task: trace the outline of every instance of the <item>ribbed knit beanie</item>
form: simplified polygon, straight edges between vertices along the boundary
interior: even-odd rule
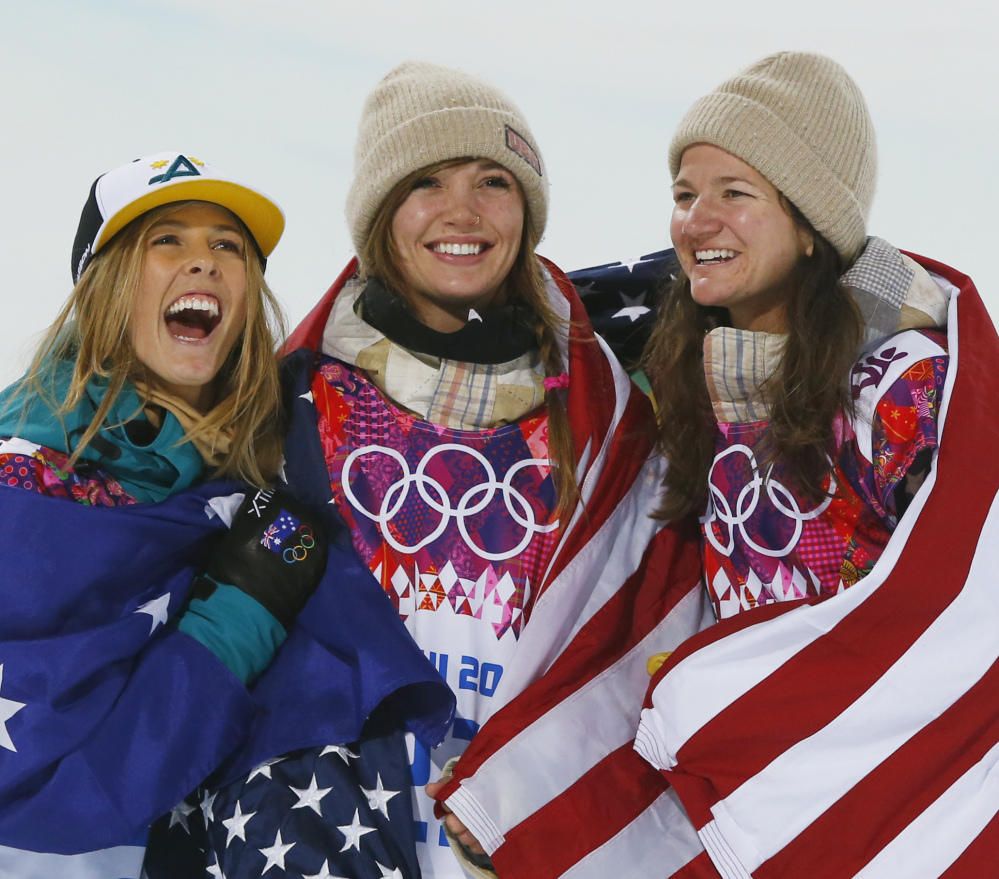
[[[357,252],[361,253],[377,210],[395,185],[407,175],[429,165],[461,157],[491,159],[509,170],[520,183],[535,230],[540,238],[546,225],[548,208],[548,181],[537,145],[523,115],[508,96],[485,79],[455,69],[424,62],[404,62],[386,75],[366,98],[356,142],[354,178],[347,198],[346,217]]]
[[[798,207],[819,233],[828,239],[848,264],[863,248],[876,179],[877,165],[875,136],[869,111],[855,82],[838,63],[822,55],[799,52],[781,52],[762,59],[693,104],[681,122],[670,145],[669,165],[675,179],[685,148],[702,142],[720,147],[752,166]]]

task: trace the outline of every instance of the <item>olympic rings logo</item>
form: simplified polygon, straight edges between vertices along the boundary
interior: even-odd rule
[[[491,561],[501,561],[515,557],[527,547],[535,534],[549,533],[558,528],[558,520],[546,526],[538,524],[531,503],[511,484],[515,474],[530,466],[545,467],[549,465],[548,459],[528,459],[517,462],[506,473],[502,481],[497,480],[495,472],[487,458],[474,448],[449,443],[437,446],[426,453],[412,473],[403,455],[394,449],[377,445],[366,446],[355,450],[345,460],[341,473],[341,485],[346,498],[357,512],[378,524],[383,539],[396,551],[405,554],[414,554],[440,537],[452,521],[456,522],[460,534],[467,547],[479,557]],[[377,512],[366,509],[356,497],[350,483],[350,474],[353,463],[364,455],[384,454],[397,463],[403,476],[387,488]],[[474,542],[468,531],[467,519],[487,508],[499,492],[507,513],[525,532],[514,548],[498,552],[490,552]],[[429,464],[436,456],[449,451],[469,455],[482,467],[486,478],[466,491],[454,505],[444,486],[425,472]],[[388,526],[405,504],[414,485],[420,499],[441,516],[440,521],[432,531],[412,546],[400,543]]]
[[[772,558],[783,558],[798,544],[805,522],[816,518],[827,509],[833,498],[828,497],[814,510],[802,511],[791,491],[772,477],[773,464],[768,469],[764,478],[760,476],[757,462],[751,448],[742,444],[736,444],[716,456],[710,469],[708,483],[709,501],[707,514],[701,519],[705,536],[712,548],[729,558],[735,549],[736,529],[748,547],[758,554]],[[792,538],[781,548],[775,549],[759,545],[748,534],[745,524],[756,515],[761,500],[761,487],[765,487],[767,498],[777,511],[794,522]],[[748,459],[753,475],[751,480],[743,486],[736,500],[734,510],[725,496],[713,481],[714,469],[721,460],[731,454],[743,454]],[[711,524],[718,520],[729,528],[727,545],[723,545],[715,535]],[[831,475],[830,494],[835,493],[836,481]]]
[[[308,556],[308,550],[315,547],[314,533],[310,527],[305,525],[301,525],[298,530],[299,541],[297,545],[288,547],[283,550],[282,556],[285,562],[291,564],[305,560]]]

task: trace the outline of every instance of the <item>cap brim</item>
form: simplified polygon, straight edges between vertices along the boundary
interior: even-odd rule
[[[229,210],[243,222],[252,234],[261,253],[266,258],[271,254],[281,237],[285,223],[283,212],[275,203],[260,193],[238,184],[229,181],[201,177],[188,180],[180,180],[152,191],[131,202],[107,220],[99,231],[92,252],[97,252],[116,234],[130,222],[153,208],[181,201],[196,200],[217,204]]]

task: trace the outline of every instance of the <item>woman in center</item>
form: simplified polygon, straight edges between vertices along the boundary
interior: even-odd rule
[[[534,254],[548,215],[548,173],[526,120],[505,94],[480,77],[428,63],[408,62],[391,71],[369,95],[361,118],[347,218],[358,256],[285,346],[285,375],[293,397],[293,418],[318,428],[314,469],[288,472],[292,486],[329,484],[330,500],[348,525],[354,547],[397,610],[409,632],[457,696],[457,717],[445,742],[433,751],[411,746],[416,849],[423,877],[464,877],[433,806],[442,776],[492,716],[542,674],[577,631],[637,565],[642,549],[622,561],[607,541],[619,528],[636,529],[635,545],[650,538],[656,480],[640,478],[646,458],[633,435],[646,427],[652,449],[652,407],[594,335],[570,281]],[[356,857],[374,857],[385,874],[406,864],[380,859],[379,803],[397,797],[362,740],[343,754],[372,807],[355,815],[355,828],[305,809],[298,812],[314,825],[311,847],[337,853],[352,845]],[[467,870],[489,868],[480,847],[453,814],[445,822],[470,849],[458,852]],[[305,846],[289,849],[285,869],[313,875],[316,863],[293,861]],[[269,767],[276,781],[292,761],[310,761],[322,747]],[[583,547],[592,551],[589,565],[570,564]],[[220,862],[230,878],[239,875],[227,853]],[[213,834],[220,851],[227,845],[224,828]],[[215,824],[226,820],[215,801]]]
[[[532,133],[522,115],[504,95],[484,80],[434,65],[409,63],[390,73],[368,99],[358,135],[356,170],[347,205],[348,223],[359,254],[359,272],[335,301],[325,331],[322,357],[312,386],[333,497],[352,533],[354,545],[396,605],[410,632],[458,696],[458,717],[447,742],[431,754],[417,752],[413,765],[421,868],[426,876],[463,876],[433,815],[433,802],[420,788],[439,779],[447,760],[458,756],[490,714],[557,538],[560,516],[577,498],[575,454],[562,391],[568,381],[564,346],[569,322],[557,313],[552,296],[566,301],[535,254],[548,214],[548,183]]]

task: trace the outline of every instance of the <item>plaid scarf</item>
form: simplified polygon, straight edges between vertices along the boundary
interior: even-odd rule
[[[358,304],[365,285],[353,278],[346,283],[343,293],[335,301],[323,335],[322,352],[365,370],[382,393],[396,404],[428,422],[451,429],[480,430],[515,422],[544,403],[544,370],[536,349],[508,362],[497,364],[480,364],[450,360],[409,350],[394,342],[362,319],[358,313]]]

